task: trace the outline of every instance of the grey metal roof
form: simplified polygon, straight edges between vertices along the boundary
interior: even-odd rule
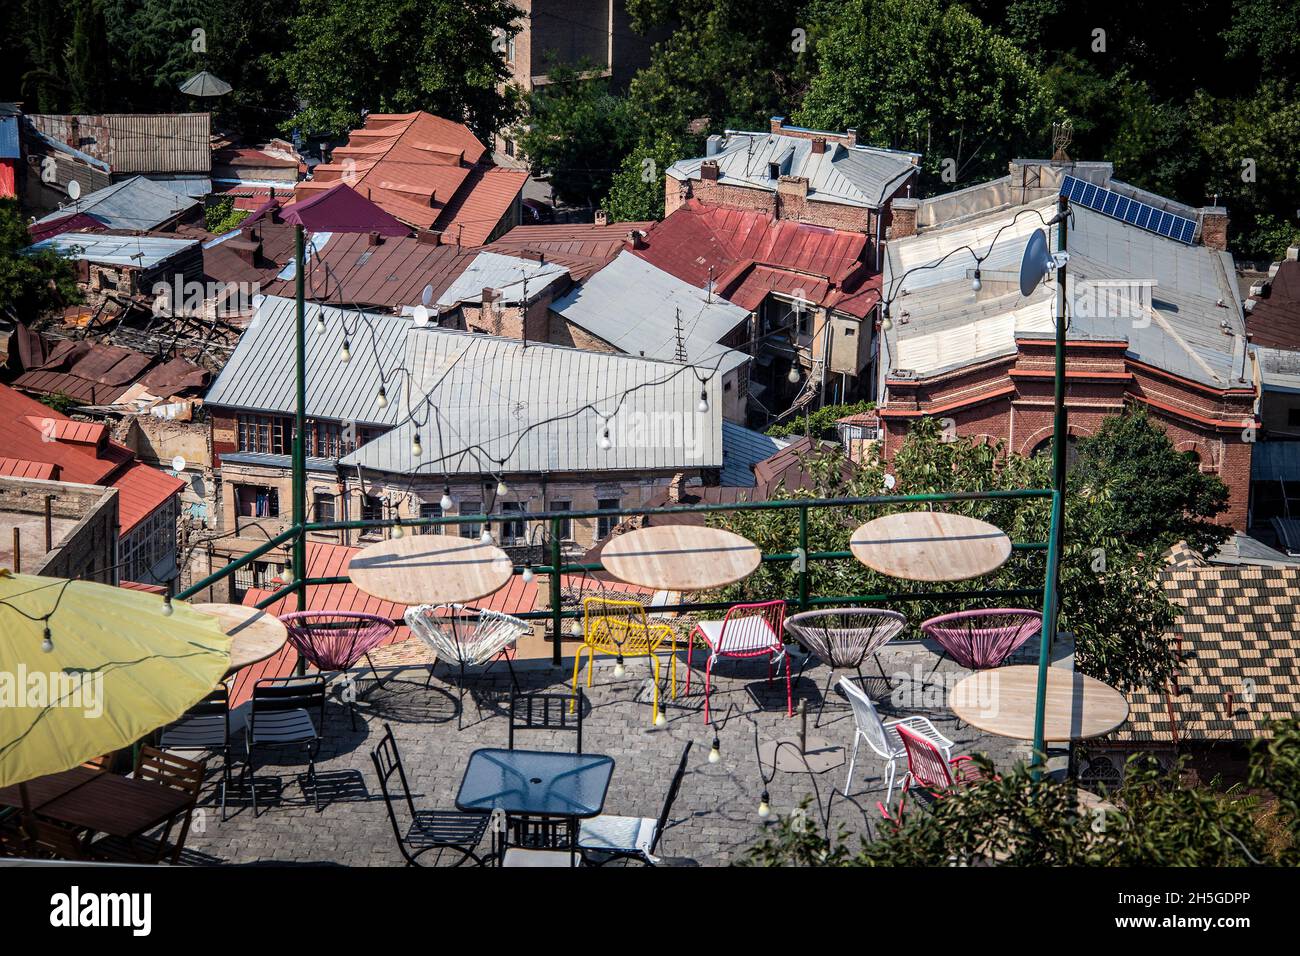
[[[246,452],[222,453],[221,458],[222,464],[229,463],[284,468],[292,468],[292,456],[264,453]],[[305,467],[309,471],[334,474],[337,470],[334,459],[317,458],[308,456],[305,460]]]
[[[1251,458],[1251,481],[1300,481],[1300,441],[1277,440],[1258,442],[1253,446]]]
[[[406,364],[413,372],[413,393],[428,396],[415,407],[423,453],[418,459],[410,451],[416,427],[410,420],[345,457],[341,463],[394,474],[458,475],[463,474],[626,471],[637,472],[716,468],[722,466],[721,387],[716,376],[706,386],[710,399],[707,413],[697,410],[702,386],[693,367],[610,353],[589,351],[428,327],[412,327],[407,337]],[[607,450],[599,446],[606,415],[612,444]],[[548,423],[529,431],[530,425],[544,421]],[[429,407],[438,410],[429,421]]]
[[[89,214],[111,229],[146,231],[199,204],[196,199],[181,194],[166,185],[156,183],[142,176],[133,177],[87,194],[37,221],[46,222],[79,212]]]
[[[1076,206],[1068,239],[1069,265],[1067,273],[1071,338],[1125,341],[1130,357],[1183,377],[1219,388],[1241,387],[1246,329],[1230,255],[1202,246],[1188,246]],[[1053,333],[1056,284],[1046,281],[1026,300],[1016,287],[1019,266],[1028,234],[1043,227],[1041,218],[1025,211],[1033,209],[1050,216],[1055,198],[1021,206],[1004,207],[950,227],[931,230],[888,245],[883,288],[896,296],[891,308],[892,328],[885,333],[881,371],[904,370],[931,375],[1016,351],[1016,338]],[[1089,296],[1098,283],[1151,281],[1150,310],[1131,316],[1126,305]],[[981,267],[983,289],[977,294],[971,288],[974,259],[959,251],[937,266],[903,275],[965,245],[989,254]],[[1005,225],[994,246],[989,244]]]
[[[624,250],[611,262],[550,306],[552,310],[626,354],[657,359],[675,359],[677,348],[676,323],[679,310],[688,362],[712,366],[721,359],[720,370],[725,373],[749,360],[747,354],[718,345],[719,340],[745,321],[749,311],[689,284]]]
[[[1235,532],[1208,560],[1214,564],[1280,567],[1300,565],[1300,556],[1294,556],[1273,548],[1261,541],[1242,532]]]
[[[367,315],[374,330],[374,346],[359,313],[309,303],[307,317],[306,355],[307,369],[307,414],[311,417],[368,424],[393,425],[399,420],[398,402],[392,399],[384,410],[375,405],[381,370],[375,354],[381,355],[385,368],[399,367],[410,319],[378,314]],[[231,357],[205,397],[208,404],[234,408],[290,414],[296,409],[293,377],[295,300],[267,295],[256,300],[256,310]],[[345,364],[337,359],[345,336],[343,318],[352,332],[350,343],[351,360]],[[323,308],[327,331],[322,334],[315,332],[315,315]],[[388,389],[395,392],[402,386],[400,380]]]
[[[465,269],[438,298],[437,305],[442,308],[451,308],[463,302],[479,302],[486,287],[502,292],[502,304],[515,304],[520,302],[526,287],[530,298],[539,294],[551,283],[568,273],[567,267],[554,263],[542,263],[532,260],[490,252],[483,252],[476,256]]]
[[[725,420],[722,424],[723,461],[720,485],[732,487],[753,487],[757,484],[752,466],[769,458],[790,444],[787,440],[772,437]]]
[[[130,266],[147,269],[156,266],[171,257],[199,245],[198,240],[191,240],[150,236],[128,236],[94,233],[63,233],[27,247],[34,252],[52,249],[69,258],[111,265]]]
[[[776,189],[776,180],[770,176],[771,164],[777,164],[779,174],[806,177],[809,181],[808,198],[878,209],[917,168],[913,160],[914,154],[869,147],[828,143],[823,154],[813,154],[811,139],[772,133],[728,131],[721,149],[713,157],[700,157],[678,161],[668,168],[667,175],[680,180],[699,178],[700,164],[707,158],[718,163],[720,183],[769,190]]]

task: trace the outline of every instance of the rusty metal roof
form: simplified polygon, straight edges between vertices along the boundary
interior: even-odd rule
[[[135,114],[113,114],[85,115],[27,114],[27,118],[39,132],[108,164],[114,173],[207,173],[211,171],[210,113]]]

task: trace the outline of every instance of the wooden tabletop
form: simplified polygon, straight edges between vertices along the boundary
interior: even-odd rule
[[[0,789],[0,805],[18,808],[24,805],[23,792],[26,791],[26,804],[34,809],[87,782],[102,771],[85,767],[79,766],[62,772],[51,774],[18,784],[14,784]]]
[[[138,780],[84,767],[76,768],[0,789],[0,803],[16,807],[22,807],[21,788],[25,787],[30,808],[41,817],[123,838],[133,837],[161,823],[185,809],[190,801],[189,795],[154,782]]]
[[[351,559],[348,573],[356,587],[372,596],[403,605],[466,603],[490,595],[504,586],[513,575],[513,563],[503,550],[478,539],[447,535],[408,535],[369,546]]]
[[[271,657],[283,647],[287,639],[287,628],[277,617],[266,611],[242,605],[215,603],[198,603],[190,605],[195,610],[212,615],[218,619],[224,633],[232,638],[229,673]]]
[[[902,579],[921,581],[959,581],[984,575],[998,569],[1011,555],[1011,543],[1007,535],[991,524],[966,516],[938,511],[913,511],[882,516],[859,527],[850,540],[850,550],[860,562],[878,572]]]
[[[761,553],[756,545],[739,535],[721,529],[686,525],[655,525],[616,536],[606,544],[601,553],[601,562],[606,570],[622,581],[658,590],[691,591],[720,587],[742,580],[754,571],[761,563]]]
[[[950,692],[949,706],[960,719],[988,733],[1033,741],[1038,669],[1037,665],[1018,665],[976,672],[960,681]],[[1128,719],[1129,705],[1121,693],[1100,681],[1063,668],[1048,667],[1044,729],[1044,742],[1079,740],[1106,735],[1121,726]]]

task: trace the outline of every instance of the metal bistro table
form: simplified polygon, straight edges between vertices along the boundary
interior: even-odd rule
[[[614,759],[604,755],[483,748],[471,753],[456,800],[456,807],[462,811],[490,813],[498,809],[509,815],[568,818],[572,821],[598,816],[602,811],[614,767]]]

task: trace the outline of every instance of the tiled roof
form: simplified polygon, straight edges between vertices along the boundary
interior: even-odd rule
[[[464,125],[423,112],[404,114],[370,114],[363,128],[351,131],[347,145],[335,148],[330,163],[315,166],[312,181],[298,184],[295,194],[300,199],[343,181],[405,223],[419,228],[441,230],[449,241],[466,246],[482,245],[513,204],[527,178],[527,171],[491,167],[489,152]]]
[[[106,439],[105,425],[75,421],[7,386],[0,386],[0,446],[13,458],[58,469],[48,475],[26,475],[30,477],[50,477],[62,481],[118,488],[120,533],[125,534],[179,491],[185,482],[137,461],[130,450]]]
[[[518,256],[527,253],[541,253],[547,261],[556,262],[568,268],[574,281],[580,282],[612,260],[623,249],[628,233],[633,230],[645,231],[655,224],[651,221],[601,224],[573,224],[519,225],[485,247],[489,251]]]
[[[1184,612],[1171,631],[1180,657],[1175,679],[1169,687],[1129,692],[1130,720],[1106,742],[1154,742],[1158,743],[1244,741],[1266,734],[1270,721],[1300,714],[1300,640],[1296,618],[1300,607],[1300,568],[1205,564],[1192,554],[1175,555],[1160,579],[1168,595]]]
[[[879,298],[879,277],[871,275],[866,261],[867,241],[865,234],[785,220],[773,220],[767,213],[705,205],[693,198],[647,232],[643,248],[632,253],[698,288],[706,288],[711,275],[716,293],[748,310],[756,309],[769,292],[779,292],[860,317],[866,316]]]

